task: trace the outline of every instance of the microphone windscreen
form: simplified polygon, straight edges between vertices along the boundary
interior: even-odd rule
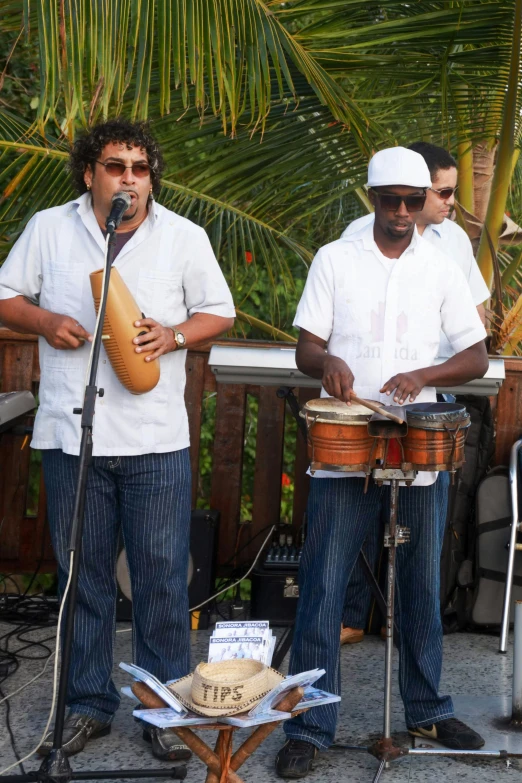
[[[122,191],[121,191],[116,193],[112,196],[111,202],[114,203],[116,200],[121,199],[125,202],[127,210],[130,206],[132,201],[130,196],[128,192]]]

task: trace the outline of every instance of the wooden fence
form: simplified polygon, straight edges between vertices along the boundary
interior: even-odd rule
[[[284,401],[276,396],[277,388],[243,384],[217,384],[208,364],[210,344],[188,352],[186,366],[187,373],[186,398],[190,430],[193,480],[192,499],[194,508],[198,500],[200,453],[200,436],[206,393],[216,393],[216,410],[210,488],[210,506],[221,511],[218,551],[218,563],[223,573],[234,558],[241,526],[240,551],[236,560],[237,564],[251,560],[263,541],[263,528],[280,521],[285,416],[290,416]],[[41,479],[37,511],[29,514],[27,510],[30,473],[30,451],[27,437],[7,432],[0,436],[0,571],[12,573],[32,572],[39,564],[42,573],[54,570],[55,566],[46,525],[45,496]],[[29,389],[36,395],[38,391],[39,373],[37,338],[31,335],[22,335],[0,328],[0,392]],[[243,479],[245,428],[248,394],[257,397],[258,404],[251,519],[240,520]],[[294,490],[291,522],[295,533],[302,523],[308,492],[306,448],[300,435],[295,439]],[[218,341],[228,345],[277,346],[282,344],[237,340]],[[318,395],[318,390],[302,389],[296,392],[301,403]],[[32,484],[36,481],[33,464]]]

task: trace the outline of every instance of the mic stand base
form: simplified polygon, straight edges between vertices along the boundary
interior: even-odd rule
[[[67,779],[61,776],[61,770],[56,777],[52,772],[48,776],[42,769],[43,765],[39,770],[25,774],[0,776],[1,783],[53,783],[57,781],[61,783],[65,781],[104,780],[157,778],[168,778],[176,780],[184,780],[187,774],[186,765],[182,764],[168,769],[163,768],[142,770],[127,769],[115,770],[97,770],[78,772],[72,772],[70,766]],[[60,748],[56,753],[64,753]]]
[[[43,761],[37,774],[39,779],[44,779],[52,783],[69,783],[72,777],[72,769],[67,756],[62,748],[53,748],[50,753]]]

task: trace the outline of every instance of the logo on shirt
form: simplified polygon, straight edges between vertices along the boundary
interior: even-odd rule
[[[385,305],[382,301],[378,306],[378,311],[372,310],[370,315],[371,319],[371,342],[368,344],[361,344],[357,359],[380,359],[382,354],[381,347],[385,340]],[[396,326],[394,358],[403,361],[417,361],[419,358],[417,347],[410,348],[408,343],[403,344],[403,339],[408,330],[408,317],[403,311],[397,318]]]

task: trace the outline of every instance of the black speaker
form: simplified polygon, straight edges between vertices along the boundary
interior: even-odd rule
[[[299,593],[296,569],[286,569],[282,568],[278,570],[267,569],[259,565],[252,573],[251,582],[252,587],[251,598],[251,620],[268,620],[271,626],[286,626],[294,623]]]
[[[188,591],[190,608],[197,606],[207,599],[213,594],[215,581],[216,556],[220,512],[215,510],[205,510],[195,509],[191,515],[189,564],[188,571]],[[125,551],[122,544],[117,562],[116,571],[118,587],[116,617],[117,621],[132,621],[132,601],[130,580]],[[210,618],[210,605],[206,604],[192,614],[191,629],[208,629]]]

